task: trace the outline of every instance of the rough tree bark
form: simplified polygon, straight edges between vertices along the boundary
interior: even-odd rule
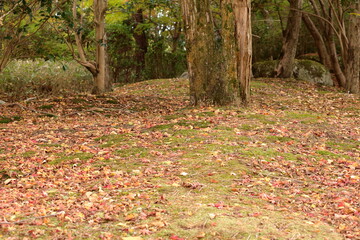
[[[283,78],[288,78],[292,77],[293,68],[296,54],[297,46],[301,24],[302,13],[301,12],[302,4],[302,0],[288,0],[290,4],[290,8],[288,17],[287,24],[284,34],[283,40],[283,44],[279,63],[276,69],[276,76]]]
[[[360,4],[358,1],[354,6],[354,12],[350,15],[348,31],[348,40],[349,42],[347,58],[345,68],[345,73],[347,81],[346,88],[348,92],[356,94],[360,94]]]
[[[251,52],[250,8],[250,0],[224,0],[218,3],[221,7],[221,24],[216,24],[211,11],[210,0],[182,0],[181,4],[185,29],[188,67],[190,82],[190,94],[191,102],[196,105],[207,105],[211,104],[222,105],[247,103],[249,96],[249,83],[251,75]]]
[[[247,103],[249,99],[250,89],[251,68],[252,56],[252,42],[251,19],[251,0],[233,0],[234,11],[235,15],[236,35],[237,47],[238,53],[236,54],[237,58],[236,62],[237,64],[237,76],[240,83],[240,96],[243,103]]]

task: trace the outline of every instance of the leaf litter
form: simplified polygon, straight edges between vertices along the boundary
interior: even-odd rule
[[[360,239],[360,185],[360,117],[359,98],[330,89],[292,80],[267,79],[255,80],[252,84],[252,100],[248,108],[223,107],[189,108],[186,80],[168,79],[148,81],[125,86],[103,96],[83,95],[40,99],[14,104],[0,105],[1,117],[16,120],[0,124],[0,239],[80,239],[89,238],[112,239],[324,239]]]

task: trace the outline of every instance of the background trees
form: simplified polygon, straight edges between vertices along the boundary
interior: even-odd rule
[[[291,77],[294,58],[310,58],[325,65],[332,73],[335,85],[339,86],[351,93],[359,93],[359,2],[354,0],[343,1],[317,0],[253,0],[250,14],[250,1],[214,1],[198,0],[193,3],[185,0],[113,0],[108,2],[104,0],[68,1],[35,0],[27,1],[1,1],[0,11],[1,37],[0,72],[10,60],[23,58],[32,59],[38,58],[67,61],[73,57],[91,72],[94,79],[94,92],[102,92],[110,89],[110,81],[123,84],[147,79],[176,77],[188,68],[191,80],[191,94],[193,103],[205,102],[223,104],[246,102],[249,94],[248,81],[249,71],[240,68],[245,65],[248,70],[252,58],[254,62],[272,59],[280,60],[275,70],[278,77]],[[252,50],[249,37],[251,18]],[[248,9],[244,13],[240,13],[240,9]],[[242,82],[238,79],[247,79]]]

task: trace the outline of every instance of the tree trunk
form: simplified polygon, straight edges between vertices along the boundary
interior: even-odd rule
[[[109,81],[109,75],[107,67],[107,55],[106,57],[107,40],[105,30],[105,15],[107,7],[107,0],[94,0],[93,7],[94,5],[94,16],[95,30],[96,52],[96,57],[97,73],[94,77],[95,85],[94,92],[98,93],[102,93],[109,89],[110,86]]]
[[[349,44],[347,57],[345,65],[345,71],[347,83],[346,88],[349,93],[360,94],[360,14],[360,4],[359,2],[354,5],[355,12],[350,15],[348,33],[348,38]]]
[[[328,26],[326,33],[326,39],[325,41],[331,61],[332,69],[336,77],[337,83],[340,87],[345,87],[346,83],[346,78],[342,69],[340,65],[339,58],[337,53],[336,44],[334,38],[334,32],[333,28],[329,27]],[[332,17],[330,15],[330,21],[332,21]]]
[[[190,84],[190,97],[191,103],[195,105],[212,104],[214,103],[214,99],[212,95],[212,89],[214,89],[216,82],[214,74],[215,67],[217,68],[214,63],[214,37],[212,13],[211,13],[209,0],[182,0],[181,2],[185,28],[186,37],[187,59]]]
[[[251,0],[233,0],[234,11],[235,15],[236,34],[237,47],[238,53],[236,54],[237,58],[236,60],[237,66],[237,74],[238,80],[240,84],[239,91],[240,89],[240,97],[243,103],[247,103],[249,99],[250,93],[250,80],[252,72],[251,73],[252,50],[252,42],[251,19]]]
[[[249,96],[249,82],[251,75],[251,41],[250,18],[250,0],[224,0],[220,2],[221,10],[221,27],[216,26],[212,14],[209,0],[182,0],[181,3],[185,29],[187,54],[188,69],[190,81],[190,98],[192,103],[196,105],[207,105],[211,104],[224,105],[232,104],[247,103]]]
[[[145,67],[145,58],[147,51],[148,47],[148,43],[146,34],[144,30],[140,28],[137,28],[139,25],[144,23],[144,18],[143,11],[142,9],[138,9],[136,13],[134,13],[132,17],[134,22],[134,29],[133,36],[135,40],[136,45],[135,54],[135,71],[136,77],[142,80],[143,74]]]
[[[330,57],[327,51],[324,40],[321,34],[314,23],[311,19],[307,14],[303,14],[302,17],[304,23],[307,28],[312,36],[315,42],[320,60],[320,62],[330,70],[332,69],[332,65],[331,62]]]
[[[290,4],[290,8],[289,13],[287,24],[284,35],[284,39],[279,63],[276,70],[276,76],[283,78],[288,78],[292,77],[294,63],[296,54],[297,46],[301,24],[301,18],[302,14],[300,10],[302,6],[302,0],[288,0]]]

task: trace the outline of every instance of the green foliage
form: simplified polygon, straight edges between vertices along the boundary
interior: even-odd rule
[[[139,81],[146,79],[163,78],[174,77],[179,75],[186,69],[185,48],[184,38],[181,32],[180,24],[181,20],[179,3],[165,0],[143,1],[138,1],[135,0],[122,3],[109,3],[111,10],[119,9],[108,16],[109,23],[107,27],[108,37],[108,47],[110,59],[110,65],[115,82],[127,83]],[[146,49],[140,48],[137,44],[135,37],[136,34],[145,34]],[[139,61],[136,56],[140,49],[145,55],[145,64]],[[142,14],[143,21],[139,22],[135,20],[135,14]],[[114,15],[119,16],[116,22]],[[141,67],[141,73],[138,72]]]
[[[86,91],[90,90],[92,86],[91,77],[88,71],[75,62],[55,62],[38,59],[36,60],[20,60],[12,61],[4,70],[0,75],[0,95],[5,95],[8,100],[17,100],[35,96],[43,96],[53,94],[60,94],[68,92],[80,91]],[[64,66],[67,66],[67,70],[64,70]]]

